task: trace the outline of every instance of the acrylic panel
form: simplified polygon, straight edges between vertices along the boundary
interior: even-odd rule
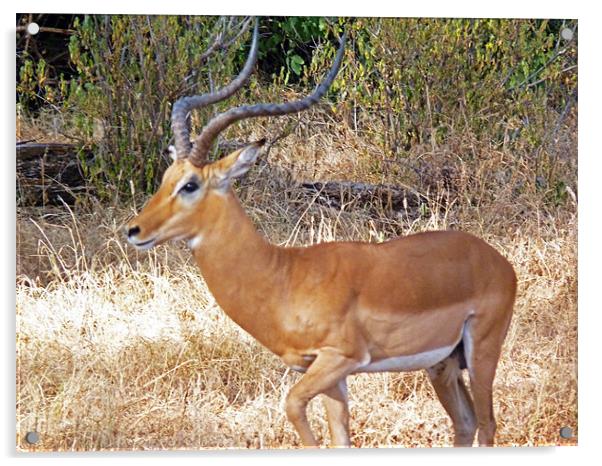
[[[110,450],[358,448],[577,445],[577,19],[488,19],[21,14],[16,16],[16,177],[17,181],[16,380],[16,444],[19,451],[103,451]]]

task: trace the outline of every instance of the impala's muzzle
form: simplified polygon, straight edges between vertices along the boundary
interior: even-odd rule
[[[132,226],[134,227],[130,227],[127,231],[127,235],[128,239],[132,238],[132,237],[137,235],[141,231],[139,227],[137,226]]]
[[[137,237],[141,232],[140,226],[135,225],[130,227],[126,227],[126,233],[128,242],[138,249],[143,250],[149,249],[155,245],[156,241],[156,237],[148,240],[141,240]]]

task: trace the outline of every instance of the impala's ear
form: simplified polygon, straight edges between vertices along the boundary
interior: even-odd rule
[[[259,154],[261,148],[265,142],[265,138],[244,148],[238,150],[219,160],[213,164],[213,173],[218,188],[222,189],[228,187],[232,180],[245,174],[251,167],[256,160]]]
[[[177,159],[177,154],[175,146],[171,145],[168,148],[169,157],[171,158],[172,162],[175,162]]]

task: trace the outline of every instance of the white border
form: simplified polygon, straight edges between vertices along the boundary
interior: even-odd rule
[[[218,2],[175,0],[167,2],[145,2],[141,0],[124,1],[112,0],[81,2],[81,0],[56,0],[51,2],[36,0],[20,0],[17,12],[85,13],[164,14],[201,14],[206,15],[229,14],[282,15],[359,16],[424,17],[457,17],[576,18],[579,13],[588,11],[591,7],[581,6],[578,1],[569,2],[554,0],[546,1],[544,5],[537,2],[527,2],[523,0],[506,0],[502,2],[487,2],[460,0],[453,1],[435,0],[416,2],[391,2],[384,0],[359,1],[339,0],[304,0],[300,2],[275,0],[257,0],[252,2],[240,0],[225,0]]]
[[[129,2],[110,0],[88,2],[63,0],[51,2],[21,0],[14,7],[2,4],[3,41],[2,54],[2,87],[5,105],[1,115],[4,153],[0,156],[2,161],[3,187],[2,216],[10,227],[2,229],[3,261],[4,341],[2,345],[4,376],[0,385],[2,404],[2,456],[11,464],[18,459],[26,464],[38,458],[49,464],[59,464],[71,460],[95,463],[108,460],[125,459],[134,464],[161,464],[168,460],[189,464],[215,464],[241,460],[249,464],[301,464],[364,463],[371,460],[389,463],[416,462],[439,465],[443,461],[461,462],[465,465],[487,463],[492,465],[524,460],[560,464],[584,460],[590,455],[596,456],[601,415],[599,401],[599,333],[602,311],[594,293],[599,286],[600,232],[596,221],[601,210],[596,189],[601,174],[599,129],[601,104],[600,95],[599,34],[600,20],[591,2],[565,1],[528,2],[523,0],[505,0],[501,2],[433,1],[398,3],[384,1],[304,0],[300,2],[223,0],[219,2],[174,0],[150,4],[139,0]],[[14,275],[15,271],[14,196],[14,81],[14,38],[15,16],[17,12],[200,14],[315,15],[373,16],[501,17],[579,18],[579,192],[579,394],[579,448],[512,448],[485,450],[366,450],[303,452],[268,451],[123,453],[17,455],[14,448]]]

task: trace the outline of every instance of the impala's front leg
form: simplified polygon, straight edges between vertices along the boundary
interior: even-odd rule
[[[344,377],[332,388],[324,392],[325,397],[323,401],[325,407],[328,420],[331,442],[331,446],[342,447],[350,447],[349,430],[349,415],[347,389],[346,379]]]
[[[305,446],[318,446],[307,419],[306,410],[308,402],[318,394],[323,393],[330,397],[332,402],[331,406],[340,419],[345,419],[345,415],[340,415],[347,409],[345,396],[344,411],[342,404],[341,391],[338,387],[344,380],[347,375],[360,366],[359,361],[346,357],[333,349],[326,349],[319,352],[316,358],[300,381],[289,392],[286,402],[286,410],[288,418],[300,435],[302,442]],[[343,440],[348,446],[348,432],[342,435],[340,420],[338,423],[329,417],[329,421],[333,435],[338,438],[333,439],[333,443]],[[343,427],[347,432],[347,424]],[[333,431],[333,421],[336,423]]]

